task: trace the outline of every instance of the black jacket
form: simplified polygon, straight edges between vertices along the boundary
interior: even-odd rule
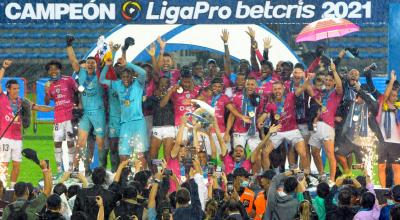
[[[191,199],[191,203],[189,206],[176,209],[173,214],[173,219],[182,220],[200,220],[204,219],[205,215],[202,209],[198,193],[198,186],[194,179],[190,179],[189,181],[190,189],[188,189],[190,193]]]
[[[345,206],[337,206],[333,203],[333,199],[335,195],[338,191],[338,187],[337,186],[333,186],[329,193],[328,197],[325,200],[326,220],[352,220],[358,211],[358,208]]]
[[[38,219],[45,220],[64,220],[66,219],[62,216],[63,215],[57,212],[53,212],[48,210],[44,213],[45,214]]]
[[[361,85],[361,89],[357,92],[358,97],[359,96],[367,103],[369,112],[371,113],[368,119],[368,123],[371,130],[373,131],[380,142],[384,140],[378,124],[375,118],[376,118],[379,109],[378,102],[376,98],[376,90],[372,82],[372,87],[371,84],[372,80],[370,75],[367,74],[367,80],[368,84]],[[335,142],[339,142],[343,140],[342,133],[343,126],[346,120],[346,117],[349,112],[349,110],[353,101],[344,95],[342,100],[336,112],[336,116],[342,117],[342,122],[336,124],[336,131],[335,131],[337,139],[336,138]],[[343,79],[343,84],[344,94],[346,94],[348,90],[353,89],[349,87],[348,79]],[[373,98],[372,96],[368,94],[372,94]]]
[[[118,198],[116,194],[98,185],[94,185],[93,187],[89,188],[84,188],[78,191],[74,205],[73,212],[74,213],[78,211],[82,211],[86,213],[90,219],[97,219],[98,207],[96,201],[96,196],[101,196],[103,200],[105,215],[105,219],[109,219],[108,218],[111,212],[116,205]]]

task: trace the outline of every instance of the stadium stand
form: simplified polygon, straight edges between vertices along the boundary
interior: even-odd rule
[[[77,38],[76,45],[76,53],[78,58],[82,58],[86,53],[95,43],[99,35],[105,34],[118,25],[114,24],[91,24],[89,23],[77,24],[6,24],[2,23],[0,26],[0,59],[9,58],[17,60],[19,65],[13,65],[9,71],[16,77],[23,77],[27,78],[28,84],[28,88],[31,89],[34,82],[41,77],[46,77],[43,64],[52,59],[59,59],[63,61],[66,74],[72,71],[65,52],[65,35],[68,33],[74,34]],[[386,25],[380,23],[362,24],[360,32],[350,34],[343,38],[331,39],[315,43],[311,42],[306,44],[311,51],[318,44],[324,44],[329,48],[327,52],[328,56],[336,56],[342,48],[351,47],[358,47],[360,50],[360,55],[358,60],[354,61],[347,58],[343,60],[342,66],[352,66],[356,63],[359,70],[373,62],[377,63],[382,75],[386,71],[387,61],[387,52],[386,37],[387,29]],[[301,44],[295,44],[294,37],[301,29],[302,25],[292,25],[293,28],[280,29],[280,26],[270,25],[268,27],[275,31],[293,48],[301,53]]]

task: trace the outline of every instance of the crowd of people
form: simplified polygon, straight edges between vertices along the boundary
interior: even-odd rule
[[[367,84],[361,85],[359,81],[360,71],[356,69],[345,72],[338,71],[342,59],[348,54],[356,57],[358,52],[355,48],[344,48],[335,59],[325,56],[323,47],[319,46],[312,55],[315,60],[306,68],[303,64],[281,61],[274,65],[269,60],[272,44],[269,38],[264,38],[261,52],[255,39],[255,31],[250,28],[246,31],[250,40],[251,61],[240,60],[238,67],[233,67],[229,50],[229,32],[223,29],[221,37],[225,50],[223,68],[213,59],[207,60],[205,68],[200,61],[177,68],[172,55],[165,52],[168,43],[159,37],[147,50],[151,58],[151,63],[127,62],[126,55],[136,41],[128,36],[122,46],[109,41],[107,51],[100,51],[93,57],[80,61],[76,58],[73,46],[75,36],[67,35],[66,40],[68,57],[74,71],[73,77],[62,73],[62,64],[54,59],[44,66],[51,79],[45,86],[45,104],[54,101],[54,107],[37,105],[18,96],[19,84],[11,79],[6,84],[6,93],[0,93],[0,159],[3,164],[2,174],[7,174],[8,163],[12,160],[11,184],[16,200],[4,208],[3,219],[264,219],[400,219],[400,103],[398,99],[399,84],[394,71],[390,73],[385,92],[381,95],[375,87],[371,76],[377,68],[373,63],[361,71],[366,76]],[[55,112],[53,133],[57,176],[54,188],[49,164],[44,161],[39,163],[44,175],[44,187],[41,192],[34,191],[29,183],[17,182],[22,154],[22,129],[24,118],[30,110]],[[374,155],[378,155],[378,174],[382,188],[391,187],[385,205],[379,204],[371,181]],[[68,169],[63,167],[62,141],[68,144]],[[97,146],[99,167],[91,170],[94,142]],[[0,71],[0,80],[13,61],[5,60]],[[352,179],[352,169],[362,169],[365,175]],[[82,183],[67,187],[64,183],[69,178],[77,179]],[[329,162],[329,173],[325,173],[321,149]],[[318,180],[315,191],[309,191],[312,177]],[[310,167],[313,158],[318,174],[312,173]],[[106,171],[108,157],[111,165],[110,174]],[[121,57],[115,56],[121,48]],[[386,175],[389,168],[393,175]],[[81,163],[85,171],[79,170]]]

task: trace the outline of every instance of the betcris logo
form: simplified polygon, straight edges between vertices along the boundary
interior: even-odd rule
[[[138,19],[140,16],[142,8],[141,4],[138,1],[134,0],[126,0],[122,5],[121,9],[122,16],[125,20],[129,21],[133,21]]]

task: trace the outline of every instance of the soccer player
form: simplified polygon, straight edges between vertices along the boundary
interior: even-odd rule
[[[144,102],[145,109],[152,109],[154,112],[153,118],[151,142],[150,151],[150,159],[157,159],[158,154],[161,144],[163,144],[164,150],[164,159],[169,160],[170,158],[172,148],[174,144],[175,134],[175,130],[174,111],[172,101],[168,101],[167,105],[163,107],[160,107],[160,101],[167,93],[168,89],[170,86],[170,79],[162,76],[159,80],[157,87],[153,94]]]
[[[94,128],[94,132],[99,153],[99,161],[104,161],[105,155],[103,149],[104,144],[105,126],[106,122],[105,117],[105,108],[103,100],[104,90],[96,75],[96,61],[94,57],[88,57],[86,60],[86,68],[81,68],[75,54],[72,44],[74,40],[74,36],[68,35],[66,40],[67,42],[67,52],[69,60],[75,72],[78,72],[79,76],[79,85],[78,89],[81,93],[82,104],[84,113],[79,123],[77,147],[76,160],[74,163],[76,169],[81,158],[85,161],[85,170],[89,171],[89,162],[88,158],[84,158],[84,151],[86,150],[86,146],[88,135],[92,127]],[[101,166],[105,166],[105,164],[101,164]]]
[[[212,97],[207,100],[207,103],[212,106],[215,110],[215,116],[217,119],[217,123],[220,130],[222,136],[224,136],[226,127],[225,122],[225,114],[227,110],[237,117],[246,122],[249,123],[251,122],[250,117],[244,115],[236,109],[232,103],[227,95],[223,94],[223,80],[220,78],[214,78],[211,82],[212,93]],[[212,134],[215,143],[218,143],[217,136],[213,130]],[[228,151],[230,151],[230,144],[226,144],[228,145]],[[208,154],[210,154],[211,149],[207,149]]]
[[[119,145],[120,162],[127,160],[130,156],[135,157],[135,153],[141,161],[143,165],[146,165],[146,160],[143,155],[148,151],[148,142],[146,122],[143,115],[142,108],[142,96],[146,78],[146,74],[145,70],[138,66],[131,63],[127,63],[125,59],[121,58],[118,61],[117,65],[125,67],[121,75],[121,79],[112,81],[105,78],[107,72],[109,67],[114,62],[111,60],[107,60],[106,65],[103,69],[100,76],[100,82],[110,87],[113,87],[115,91],[117,91],[119,99],[121,111],[121,123]]]
[[[21,128],[22,123],[21,114],[22,102],[28,102],[31,110],[47,112],[52,111],[54,108],[47,106],[42,106],[31,103],[27,100],[19,97],[19,83],[15,80],[9,80],[6,84],[6,88],[7,94],[3,93],[2,87],[0,85],[0,136],[0,161],[2,164],[2,174],[7,174],[7,169],[9,161],[12,160],[11,184],[11,188],[13,188],[18,178],[19,174],[20,163],[22,159],[22,126]],[[0,71],[0,83],[6,70],[12,63],[12,61],[7,59],[3,61]]]
[[[180,125],[181,119],[185,114],[189,112],[193,112],[194,108],[190,100],[198,97],[200,92],[200,86],[195,86],[193,81],[191,72],[187,68],[182,68],[181,79],[179,84],[174,85],[170,88],[165,96],[161,99],[160,104],[161,109],[166,106],[171,99],[174,107],[175,127],[176,125],[175,132],[177,133]],[[183,140],[187,140],[187,128],[184,132]]]
[[[45,84],[45,104],[48,105],[51,99],[54,100],[55,106],[53,135],[55,150],[55,156],[58,174],[61,174],[63,170],[62,155],[62,141],[66,140],[68,147],[69,169],[71,171],[73,167],[73,162],[75,154],[73,131],[73,127],[71,121],[73,117],[72,111],[74,107],[74,95],[78,88],[76,83],[73,77],[61,75],[62,64],[58,61],[54,60],[46,64],[45,68],[50,77],[50,82]]]
[[[263,101],[256,93],[257,86],[257,82],[255,78],[249,77],[246,81],[245,89],[241,93],[237,93],[233,96],[232,101],[233,106],[241,111],[241,115],[233,117],[234,113],[232,111],[228,119],[228,120],[225,132],[225,136],[228,136],[233,124],[233,143],[235,149],[239,145],[244,148],[248,143],[249,148],[253,151],[258,145],[261,142],[257,128],[257,120],[258,116],[262,113]],[[230,138],[224,139],[229,140]],[[250,118],[250,121],[247,120]],[[242,117],[247,116],[249,117]]]
[[[378,102],[379,100],[379,113],[376,119],[378,121],[381,132],[383,136],[384,142],[380,142],[377,149],[378,157],[378,169],[379,179],[382,187],[386,187],[386,166],[391,166],[393,170],[394,182],[395,186],[396,185],[400,184],[400,162],[398,158],[400,157],[400,126],[399,122],[400,112],[400,103],[398,99],[398,95],[399,85],[396,79],[396,73],[392,70],[391,77],[384,93],[379,95]]]
[[[261,116],[262,120],[263,118],[273,116],[273,124],[277,123],[282,125],[282,128],[275,135],[270,138],[272,144],[267,147],[269,150],[272,145],[275,149],[284,141],[285,141],[292,145],[300,156],[302,167],[307,174],[310,170],[310,163],[308,157],[306,156],[306,152],[304,140],[297,126],[295,111],[295,98],[303,93],[303,92],[309,85],[309,80],[310,79],[306,78],[303,85],[294,92],[285,91],[283,83],[279,81],[274,82],[273,87],[273,99],[267,104],[265,108],[265,112]]]
[[[334,153],[335,125],[335,117],[336,111],[342,99],[343,91],[342,82],[335,68],[336,68],[335,64],[332,61],[331,66],[331,70],[333,73],[333,75],[328,74],[325,78],[325,88],[322,92],[321,109],[321,113],[319,122],[317,122],[316,130],[313,134],[312,132],[309,143],[312,148],[312,155],[317,168],[320,175],[324,174],[323,173],[323,166],[320,154],[320,150],[323,145],[326,154],[328,158],[330,167],[330,179],[333,183],[335,181],[336,167],[336,161]]]

